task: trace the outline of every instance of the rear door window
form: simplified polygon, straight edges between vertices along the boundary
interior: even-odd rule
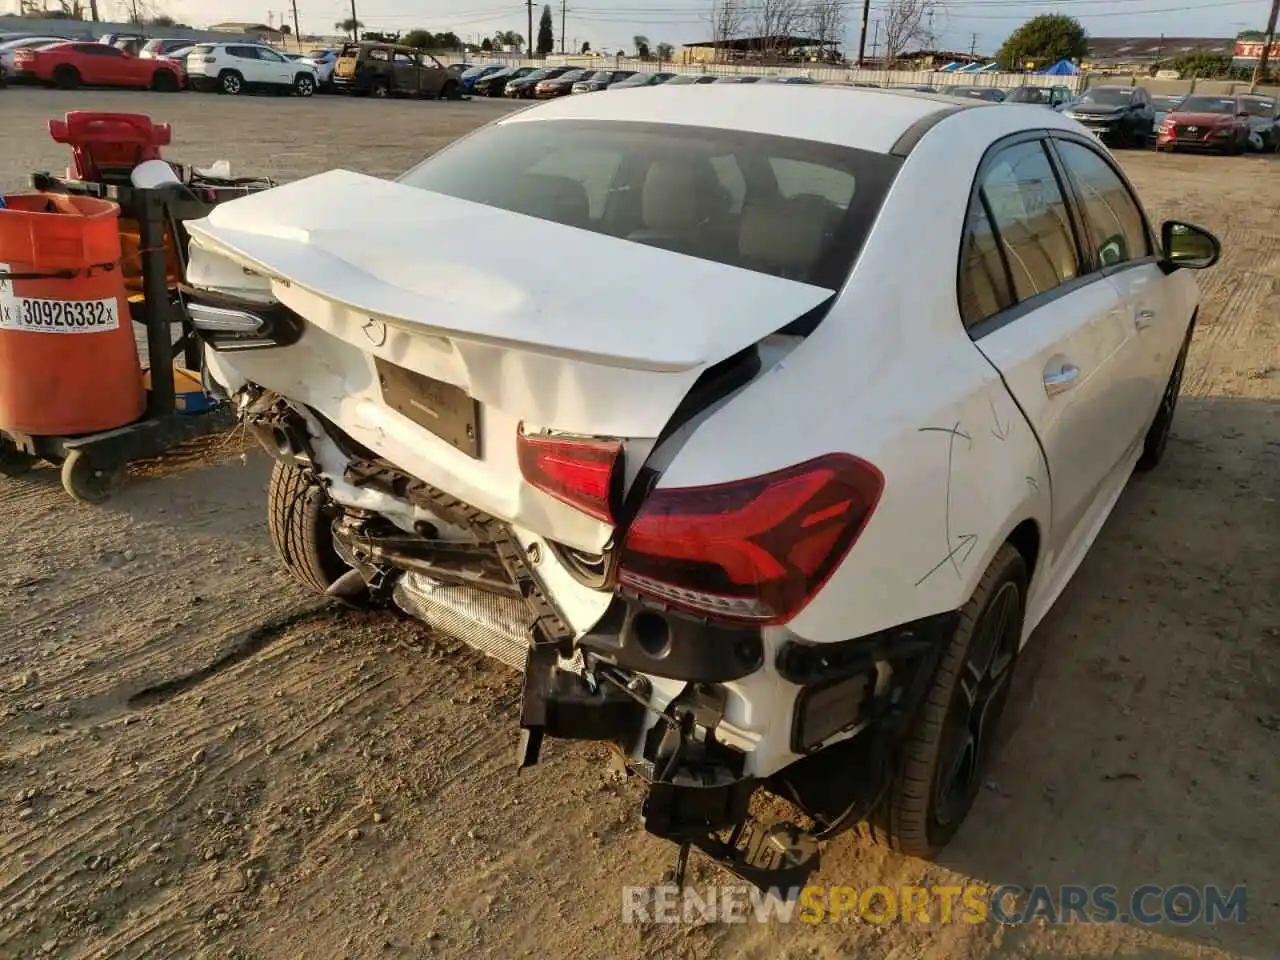
[[[1078,143],[1062,140],[1056,142],[1056,149],[1073,184],[1085,225],[1086,236],[1084,246],[1095,267],[1106,267],[1147,257],[1151,252],[1151,244],[1138,203],[1122,179],[1111,166],[1097,151]]]

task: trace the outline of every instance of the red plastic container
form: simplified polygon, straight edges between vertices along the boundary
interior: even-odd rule
[[[54,142],[72,145],[74,161],[74,176],[80,179],[97,182],[125,179],[135,166],[147,160],[160,159],[160,148],[171,143],[171,126],[165,123],[154,124],[147,115],[82,111],[73,111],[66,114],[63,120],[50,120],[49,129]]]
[[[0,273],[14,276],[0,276],[0,430],[43,436],[77,435],[119,427],[138,419],[145,409],[145,392],[119,263],[121,255],[117,205],[101,199],[50,194],[24,194],[5,197],[6,208],[0,210]]]

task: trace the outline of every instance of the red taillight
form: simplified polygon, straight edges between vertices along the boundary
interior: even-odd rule
[[[521,429],[517,436],[519,466],[526,480],[534,486],[555,497],[604,522],[613,523],[612,506],[615,483],[615,467],[620,461],[622,445],[619,441],[557,436],[528,435]]]
[[[832,454],[762,476],[715,486],[653,490],[628,530],[619,561],[619,584],[675,607],[726,620],[776,625],[790,620],[810,601],[850,549],[873,511],[883,487],[883,476],[873,465],[847,454]]]

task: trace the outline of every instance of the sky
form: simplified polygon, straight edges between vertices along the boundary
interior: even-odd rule
[[[1189,36],[1228,37],[1247,29],[1264,30],[1270,5],[1268,0],[1058,0],[1040,4],[1017,0],[938,0],[934,26],[939,48],[993,53],[1011,30],[1030,17],[1043,12],[1067,13],[1079,19],[1093,36]],[[633,49],[632,36],[645,35],[653,44],[666,41],[673,45],[710,39],[709,0],[568,0],[565,32],[571,45],[589,41],[594,49]],[[465,40],[475,40],[506,28],[526,33],[526,9],[523,3],[497,0],[356,0],[357,16],[369,30],[407,30],[419,27],[436,32],[452,30]],[[152,0],[158,8],[196,26],[227,20],[293,22],[288,0]],[[350,0],[296,0],[303,33],[332,33],[335,21],[350,16]],[[862,0],[847,0],[846,49],[856,51]],[[893,0],[871,0],[868,53],[874,36],[874,22]],[[739,0],[748,10],[747,25],[761,0]],[[558,45],[560,8],[553,2]],[[534,3],[535,33],[542,3]],[[108,10],[115,0],[99,0]]]

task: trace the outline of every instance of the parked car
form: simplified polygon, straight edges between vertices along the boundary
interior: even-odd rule
[[[887,88],[892,89],[908,90],[918,92],[933,93],[938,93],[936,88],[928,85],[906,84],[889,84]]]
[[[504,67],[499,64],[489,64],[478,66],[473,66],[460,73],[458,78],[462,92],[469,94],[473,92],[475,83],[481,79],[501,71]]]
[[[766,76],[761,78],[761,82],[803,85],[814,85],[818,82],[807,76]]]
[[[750,84],[758,82],[762,78],[754,75],[730,75],[718,77],[714,82],[718,84]]]
[[[195,90],[214,91],[228,95],[239,95],[249,91],[292,92],[303,97],[312,97],[318,85],[315,69],[310,63],[291,61],[266,45],[233,43],[196,44],[186,59],[188,84]]]
[[[1177,107],[1184,100],[1184,95],[1151,95],[1153,111],[1153,124],[1152,137],[1154,141],[1159,129],[1168,113]]]
[[[637,71],[627,70],[602,70],[589,73],[587,76],[573,84],[572,93],[576,94],[600,91],[619,81],[635,75]]]
[[[672,85],[710,84],[715,82],[720,79],[720,75],[708,74],[676,74],[669,77],[664,83]]]
[[[15,73],[25,79],[69,89],[84,85],[156,90],[163,92],[175,92],[183,88],[183,74],[179,65],[171,60],[160,58],[140,58],[110,45],[88,42],[70,42],[51,45],[40,49],[20,48],[14,52]]]
[[[537,68],[526,66],[520,67],[508,67],[482,78],[475,82],[472,93],[477,96],[499,97],[505,94],[506,87],[509,82],[520,80],[534,72]]]
[[[1020,103],[1027,104],[1041,105],[1056,109],[1070,101],[1074,97],[1069,87],[1061,86],[1048,87],[1029,85],[1024,85],[1009,91],[1002,102],[1008,104]]]
[[[184,77],[184,86],[187,73],[187,68],[186,59],[194,48],[195,44],[185,47],[181,47],[171,51],[165,57],[178,65]]]
[[[1280,152],[1280,116],[1278,116],[1278,102],[1276,98],[1267,96],[1250,94],[1237,97],[1248,114],[1250,133],[1249,144],[1250,148],[1262,152]]]
[[[365,41],[346,44],[339,53],[333,75],[334,89],[339,92],[380,98],[394,96],[422,97],[453,99],[461,94],[461,86],[458,78],[450,73],[446,66],[430,54],[411,47],[386,43]]]
[[[537,85],[546,80],[552,80],[576,68],[565,66],[558,66],[549,68],[537,68],[520,79],[510,80],[506,83],[504,93],[506,97],[522,99],[534,99]]]
[[[317,83],[323,90],[332,87],[333,76],[337,58],[337,51],[330,49],[316,49],[308,52],[304,58],[306,62],[312,65],[315,69]]]
[[[609,91],[615,90],[659,85],[667,83],[678,75],[670,72],[639,72],[632,76],[610,85]],[[698,82],[710,82],[699,79]]]
[[[1250,117],[1241,98],[1234,96],[1222,96],[1190,94],[1172,111],[1167,114],[1158,131],[1156,146],[1158,150],[1194,149],[1236,154],[1243,153],[1250,139]]]
[[[16,69],[15,54],[20,49],[30,49],[37,50],[69,42],[66,38],[44,37],[26,37],[0,42],[0,66],[3,66],[8,74],[13,75]]]
[[[1155,111],[1149,93],[1142,86],[1097,86],[1086,89],[1073,104],[1063,111],[1063,115],[1079,122],[1091,133],[1110,145],[1144,147],[1150,143]]]
[[[425,160],[395,182],[339,169],[230,202],[187,226],[193,238],[186,301],[212,377],[276,461],[268,488],[268,526],[284,565],[307,589],[361,606],[396,605],[524,669],[520,766],[536,763],[544,737],[609,741],[645,792],[645,828],[731,865],[738,851],[720,835],[760,836],[789,874],[753,874],[758,885],[800,886],[821,840],[876,810],[875,837],[905,855],[934,856],[956,833],[983,787],[1021,650],[1087,553],[1134,471],[1157,466],[1169,437],[1200,296],[1193,273],[1217,262],[1220,243],[1203,228],[1172,220],[1155,229],[1119,166],[1097,141],[1052,111],[957,109],[951,103],[846,90],[796,96],[767,86],[632,97],[623,116],[611,98],[566,98],[504,117]],[[782,795],[812,826],[743,827],[754,792]],[[608,303],[606,324],[582,303]]]
[[[169,57],[173,51],[193,46],[195,41],[184,38],[152,38],[143,43],[139,49],[137,55],[144,58]]]
[[[945,95],[980,100],[988,102],[1001,103],[1006,99],[1006,92],[997,88],[988,86],[972,85],[947,85],[942,88],[941,92]]]
[[[585,69],[571,69],[552,77],[547,77],[533,84],[533,96],[537,99],[550,99],[571,94],[574,84],[590,75],[593,72]]]

